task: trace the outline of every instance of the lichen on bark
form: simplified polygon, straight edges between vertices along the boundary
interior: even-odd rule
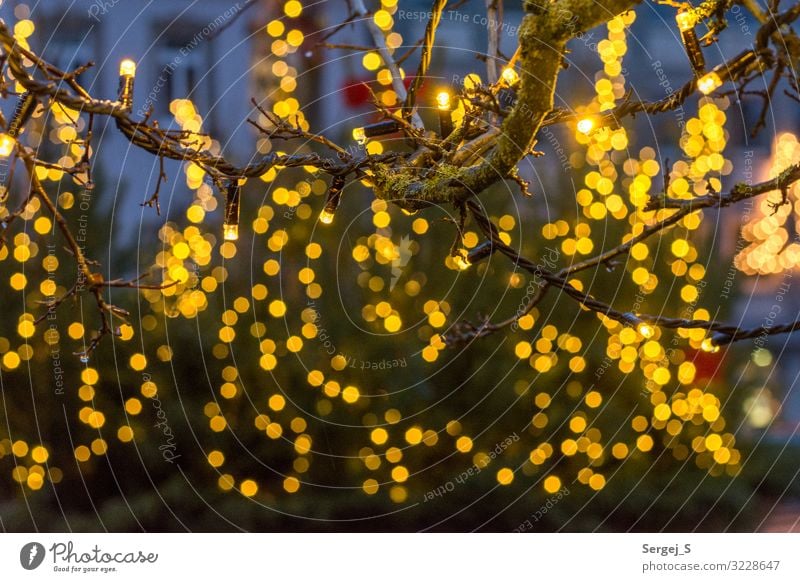
[[[380,165],[373,168],[373,186],[377,197],[397,204],[407,210],[415,210],[431,204],[461,204],[498,181],[511,177],[517,165],[530,151],[544,118],[553,108],[556,85],[568,41],[578,33],[602,23],[637,4],[639,0],[562,0],[558,2],[543,0],[527,0],[523,3],[526,12],[519,29],[519,74],[521,78],[514,107],[503,123],[495,145],[482,160],[472,166],[458,167],[442,162],[430,168],[402,167]]]

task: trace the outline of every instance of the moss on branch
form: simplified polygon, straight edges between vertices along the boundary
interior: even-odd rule
[[[511,112],[504,121],[495,146],[479,164],[461,168],[442,163],[434,167],[427,176],[417,168],[373,167],[375,193],[378,198],[392,201],[409,210],[415,210],[430,204],[460,204],[497,182],[512,175],[518,163],[530,152],[536,136],[546,116],[554,107],[554,94],[567,42],[578,33],[607,21],[637,4],[640,0],[563,0],[553,3],[543,0],[525,0],[526,13],[519,29],[519,62],[521,82],[517,91],[517,100]]]

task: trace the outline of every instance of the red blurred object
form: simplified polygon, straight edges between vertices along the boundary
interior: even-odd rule
[[[346,80],[343,85],[341,90],[346,105],[351,108],[357,108],[365,105],[369,102],[370,94],[367,84],[368,80],[364,79],[355,79],[351,78]]]
[[[370,99],[370,94],[368,89],[368,85],[375,82],[370,79],[365,79],[351,78],[344,81],[341,91],[346,105],[351,108],[358,108],[367,105]],[[417,97],[418,102],[425,99],[425,84],[423,83],[419,89]],[[402,81],[407,91],[413,82],[414,77],[408,76]]]
[[[428,100],[428,84],[424,80],[417,90],[416,102],[424,105]],[[411,85],[414,81],[414,77],[408,75],[403,81],[405,88],[406,86],[407,91]]]
[[[696,380],[706,379],[713,380],[718,373],[722,372],[721,366],[722,356],[722,352],[712,353],[687,349],[685,349],[687,360],[694,363],[696,370]]]

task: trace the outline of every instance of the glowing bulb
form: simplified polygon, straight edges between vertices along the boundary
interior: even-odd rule
[[[451,96],[449,92],[445,91],[442,91],[437,94],[436,100],[438,109],[442,111],[450,111],[451,107]]]
[[[120,64],[120,76],[135,77],[136,71],[136,64],[134,60],[128,59],[124,59]]]
[[[655,331],[653,327],[645,323],[640,323],[637,328],[638,333],[642,335],[645,338],[650,338],[654,336]]]
[[[503,69],[502,73],[502,77],[505,82],[510,86],[515,85],[519,80],[519,75],[513,67],[510,66]]]
[[[130,59],[125,59],[120,64],[119,101],[123,108],[127,109],[131,109],[133,104],[134,80],[136,69],[136,65],[134,61]]]
[[[233,180],[228,186],[226,193],[226,198],[225,213],[223,223],[223,238],[227,241],[233,241],[238,240],[239,235],[238,231],[240,208],[239,204],[240,194],[240,188],[238,180]]]
[[[0,157],[5,158],[9,157],[13,151],[16,144],[16,140],[11,136],[4,133],[0,135]]]
[[[711,353],[715,353],[719,351],[720,347],[713,342],[711,338],[707,338],[702,341],[701,345],[701,349],[705,352]]]
[[[707,95],[714,91],[722,85],[722,80],[716,72],[712,71],[697,80],[697,88],[702,94]]]
[[[466,255],[466,251],[461,250],[458,254],[453,257],[454,262],[459,269],[463,271],[469,268],[472,264],[469,259]]]
[[[695,15],[692,11],[688,10],[683,10],[678,12],[676,16],[676,20],[679,29],[682,33],[691,29],[696,25],[697,19]]]
[[[696,76],[703,75],[705,67],[705,61],[700,43],[696,34],[695,29],[698,19],[694,11],[683,8],[676,14],[676,20],[680,33],[682,42],[693,70]]]
[[[366,143],[367,139],[364,128],[362,127],[353,128],[352,135],[353,138],[358,144],[363,145]]]
[[[438,111],[440,135],[442,139],[447,138],[453,131],[451,94],[447,91],[440,91],[436,97]]]
[[[238,224],[223,224],[223,236],[224,240],[229,241],[235,241],[239,239]]]
[[[334,214],[340,203],[343,190],[346,184],[346,178],[342,175],[334,175],[328,191],[325,205],[319,216],[319,220],[324,224],[331,224],[334,218]]]
[[[578,121],[577,126],[577,130],[581,133],[587,135],[595,128],[595,123],[593,119],[589,118],[585,118]]]
[[[335,211],[336,211],[340,203],[343,190],[346,184],[346,178],[342,175],[336,175],[333,178],[327,194],[326,203],[319,217],[320,221],[324,224],[331,224],[333,220]]]
[[[417,214],[418,214],[419,210],[410,210],[403,208],[401,208],[401,212],[407,216],[413,216]]]
[[[702,94],[707,95],[722,85],[723,83],[736,78],[747,71],[755,63],[757,63],[759,58],[755,51],[748,50],[741,53],[732,63],[719,65],[715,69],[698,79],[697,84],[697,88]]]

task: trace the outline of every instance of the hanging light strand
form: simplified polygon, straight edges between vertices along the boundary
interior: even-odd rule
[[[728,81],[736,78],[745,72],[752,65],[757,62],[758,56],[753,50],[749,50],[742,53],[730,64],[724,63],[718,66],[697,80],[697,88],[702,94],[707,95],[711,93]]]
[[[133,105],[134,83],[136,72],[136,63],[130,59],[125,59],[120,64],[119,101],[122,107],[127,110],[131,109]]]
[[[439,117],[440,137],[443,139],[447,138],[453,131],[452,110],[452,100],[451,91],[443,90],[436,95],[437,108]]]
[[[225,212],[223,226],[223,238],[227,241],[236,241],[239,237],[240,194],[241,190],[238,180],[232,180],[228,186],[226,193],[226,199]]]
[[[331,224],[340,202],[343,189],[346,183],[346,176],[338,175],[333,177],[332,182],[327,195],[326,204],[318,219],[324,224]]]
[[[390,119],[387,120],[368,125],[363,128],[365,138],[371,138],[389,134],[399,131],[401,126],[399,121]]]
[[[705,62],[700,43],[695,30],[698,20],[696,13],[691,8],[683,8],[676,14],[676,20],[679,30],[684,48],[693,70],[696,76],[703,76],[705,68]]]

